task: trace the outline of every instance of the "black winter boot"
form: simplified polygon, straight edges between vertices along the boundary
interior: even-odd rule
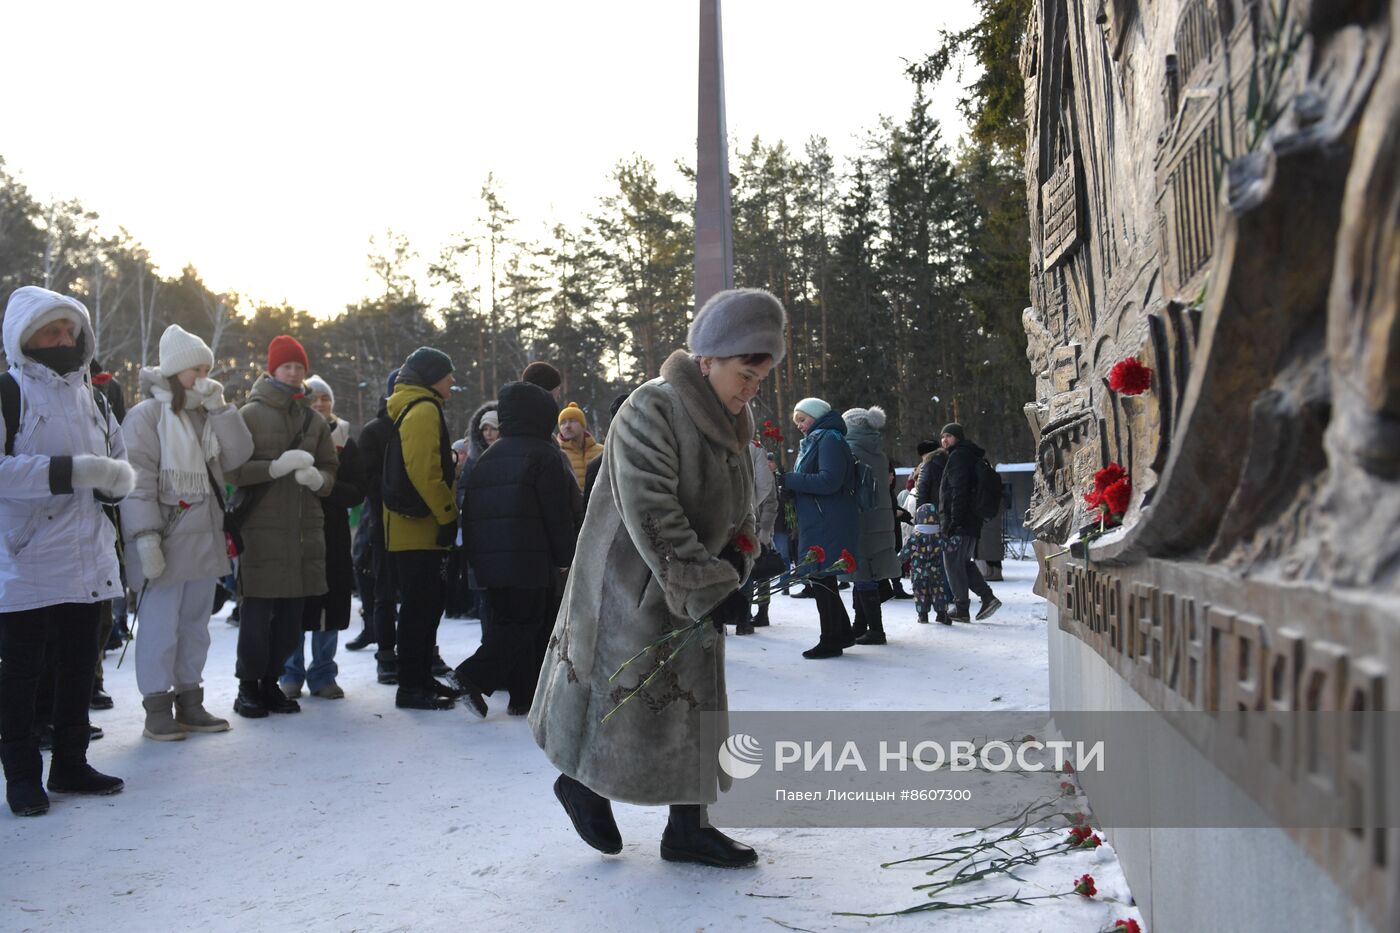
[[[6,782],[6,797],[11,810],[17,816],[34,816],[46,813],[49,808],[49,800],[43,789],[42,778],[43,762],[37,744],[34,740],[12,743],[0,751]]]
[[[345,643],[346,649],[352,651],[359,651],[371,645],[376,644],[376,640],[372,633],[366,628],[362,628],[359,634]]]
[[[769,614],[769,602],[764,602],[759,607],[757,612],[752,621],[753,627],[765,627],[770,625]]]
[[[276,677],[262,679],[260,695],[264,706],[269,712],[283,714],[299,713],[302,709],[297,701],[286,696],[280,686]]]
[[[444,661],[437,646],[435,644],[431,672],[434,677],[445,677],[453,673],[453,668]]]
[[[246,718],[265,718],[268,714],[268,709],[264,706],[259,685],[256,680],[240,680],[239,690],[233,705],[234,712]]]
[[[61,760],[56,760],[51,763],[47,785],[49,792],[73,794],[105,796],[120,792],[124,787],[124,782],[119,778],[103,774],[92,768],[86,761],[78,762],[65,762]]]
[[[455,708],[455,702],[453,698],[440,696],[436,690],[431,687],[407,687],[400,685],[396,693],[395,706],[402,709],[429,710],[449,710]]]
[[[392,650],[381,650],[375,653],[377,664],[377,681],[383,685],[396,685],[398,681],[398,668],[396,652]]]
[[[854,612],[854,617],[851,630],[851,634],[857,643],[866,643],[860,640],[869,632],[869,611],[867,601],[863,598],[866,594],[862,591],[855,591],[852,600]]]
[[[622,840],[611,809],[611,802],[576,780],[561,773],[554,785],[554,793],[568,815],[577,833],[588,845],[605,854],[618,854],[622,848]]]
[[[862,645],[886,645],[886,637],[883,629],[881,605],[878,590],[855,592],[854,599],[857,609],[857,618],[861,616],[861,608],[864,607],[864,615],[868,630],[862,635],[856,638],[856,643]]]
[[[753,849],[728,837],[710,825],[707,816],[707,808],[703,805],[671,805],[668,823],[661,840],[660,853],[664,860],[676,862],[692,862],[723,868],[747,867],[757,862],[757,854]]]

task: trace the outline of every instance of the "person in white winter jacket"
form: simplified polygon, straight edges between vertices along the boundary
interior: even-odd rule
[[[17,816],[40,815],[50,808],[42,781],[42,760],[34,727],[35,698],[46,651],[56,663],[52,752],[47,788],[56,793],[111,794],[123,789],[123,780],[96,772],[87,762],[89,703],[93,685],[101,604],[122,594],[114,525],[103,509],[130,493],[134,482],[117,419],[94,396],[88,373],[96,338],[86,307],[76,299],[34,286],[24,286],[10,295],[3,320],[3,343],[10,370],[3,375],[6,403],[0,420],[6,447],[0,453],[0,759],[5,773],[7,802]]]
[[[210,715],[203,706],[202,677],[210,643],[209,622],[217,580],[231,572],[224,530],[223,471],[243,465],[254,451],[250,432],[236,409],[224,399],[222,384],[208,377],[214,354],[200,338],[172,324],[159,339],[159,368],[144,368],[140,374],[141,391],[147,398],[130,411],[123,425],[129,459],[136,472],[136,488],[121,504],[122,524],[127,543],[129,579],[139,595],[135,654],[136,676],[146,712],[144,736],[157,740],[182,740],[188,732],[228,731],[229,721]]]

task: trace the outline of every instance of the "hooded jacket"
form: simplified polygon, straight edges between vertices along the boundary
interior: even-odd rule
[[[256,505],[241,529],[245,547],[239,562],[239,586],[241,595],[258,598],[303,598],[327,593],[323,510],[319,500],[332,492],[339,463],[326,421],[309,408],[304,399],[278,387],[265,374],[255,383],[239,413],[252,435],[254,450],[249,460],[226,475],[236,487],[263,487]],[[292,473],[273,479],[268,472],[273,460],[294,446],[311,453],[324,482],[316,492],[297,483]]]
[[[466,439],[467,443],[466,459],[456,481],[456,500],[460,513],[465,507],[465,494],[468,480],[473,469],[487,448],[486,442],[481,430],[482,419],[486,413],[498,410],[499,402],[493,399],[482,404],[473,414],[470,420]]]
[[[20,410],[13,455],[6,456],[0,446],[0,613],[17,612],[66,603],[94,603],[122,596],[122,588],[114,525],[90,489],[71,487],[72,456],[85,454],[127,459],[123,433],[114,415],[100,410],[93,394],[88,370],[95,344],[95,334],[86,307],[76,299],[31,285],[16,290],[9,300],[3,320],[3,344],[11,372],[20,388]],[[25,354],[21,347],[23,331],[42,314],[57,307],[69,308],[80,321],[82,366],[63,376]],[[0,422],[0,439],[9,428]]]
[[[438,543],[439,528],[444,525],[455,525],[459,516],[453,490],[454,474],[442,411],[442,399],[432,389],[405,381],[402,375],[386,405],[388,417],[395,421],[408,410],[398,429],[405,468],[410,482],[431,513],[423,518],[396,513],[385,506],[383,510],[386,548],[391,552],[451,549]],[[417,399],[429,399],[426,403],[408,406]]]
[[[207,420],[219,442],[219,457],[206,463],[219,489],[177,516],[179,509],[160,502],[158,492],[161,453],[158,432],[162,403],[149,395],[153,388],[167,384],[156,368],[142,368],[139,383],[144,399],[132,409],[123,425],[130,461],[136,472],[136,487],[121,505],[122,526],[126,542],[128,580],[139,593],[145,579],[137,549],[131,545],[139,535],[153,533],[160,535],[166,570],[153,582],[165,586],[203,579],[213,580],[229,574],[230,566],[219,497],[223,495],[224,473],[244,464],[253,452],[252,436],[236,408],[228,404],[212,414],[199,405],[184,412],[196,436],[201,436]]]
[[[882,430],[886,422],[885,412],[879,406],[868,409],[850,409],[842,416],[847,426],[847,440],[855,459],[869,469],[875,480],[875,506],[859,511],[859,547],[852,549],[857,557],[857,568],[854,579],[857,583],[899,578],[902,569],[895,537],[894,507],[887,478],[890,470],[888,457],[883,448]]]
[[[859,510],[853,493],[855,461],[845,437],[847,428],[839,412],[831,411],[815,422],[801,443],[794,471],[784,476],[784,490],[795,494],[800,544],[797,558],[800,563],[811,546],[820,546],[826,553],[825,569],[837,561],[843,549],[849,549],[859,560]]]
[[[555,583],[555,569],[571,565],[578,529],[573,517],[570,485],[574,482],[551,437],[556,408],[549,393],[532,383],[514,382],[501,388],[499,407],[501,437],[483,452],[466,481],[462,522],[467,553],[479,588],[550,589]]]

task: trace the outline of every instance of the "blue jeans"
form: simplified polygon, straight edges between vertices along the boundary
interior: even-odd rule
[[[304,682],[310,692],[314,693],[318,690],[335,682],[338,671],[335,655],[338,642],[338,632],[333,630],[304,633],[296,651],[287,659],[281,679],[284,684],[300,684]],[[311,667],[306,668],[304,659],[306,634],[310,635],[312,655]]]

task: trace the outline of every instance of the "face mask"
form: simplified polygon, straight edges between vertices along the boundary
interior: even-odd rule
[[[80,346],[39,348],[24,351],[28,357],[62,375],[66,375],[81,368],[84,363],[84,349]]]

